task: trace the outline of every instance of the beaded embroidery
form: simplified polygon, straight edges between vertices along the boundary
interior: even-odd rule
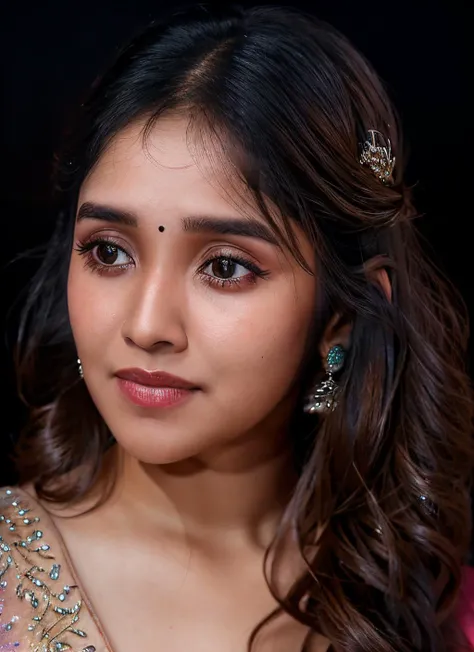
[[[31,511],[14,494],[13,489],[6,489],[0,493],[0,500],[7,501],[7,511],[0,515],[0,650],[4,652],[18,650],[20,643],[14,639],[19,616],[13,616],[6,624],[1,620],[4,609],[4,593],[9,581],[17,582],[15,592],[19,600],[25,600],[30,603],[32,615],[28,630],[33,638],[29,648],[34,652],[62,652],[75,650],[70,641],[76,638],[86,638],[87,634],[77,627],[83,602],[78,598],[75,602],[73,596],[78,589],[77,585],[58,585],[61,572],[61,564],[53,563],[55,559],[50,550],[50,546],[42,541],[43,533],[35,526],[40,520],[38,516],[26,516]],[[76,648],[77,652],[96,652],[96,648],[91,645],[84,648]],[[8,642],[6,636],[14,637]]]

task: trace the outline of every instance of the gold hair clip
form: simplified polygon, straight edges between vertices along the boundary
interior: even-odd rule
[[[365,141],[360,158],[360,163],[370,167],[376,177],[384,183],[389,184],[393,183],[393,179],[392,175],[395,164],[395,157],[391,157],[391,144],[389,138],[384,145],[385,140],[382,134],[375,130],[368,130],[368,139]]]

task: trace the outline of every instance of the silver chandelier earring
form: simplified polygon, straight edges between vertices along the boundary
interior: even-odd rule
[[[316,387],[312,389],[306,400],[303,410],[307,413],[312,414],[317,413],[322,414],[333,411],[337,405],[336,398],[339,386],[333,378],[333,375],[342,369],[344,365],[346,354],[346,350],[339,344],[332,347],[328,352],[325,363],[326,376]]]
[[[78,372],[80,378],[83,379],[84,377],[83,373],[83,369],[81,361],[79,358],[77,358]]]

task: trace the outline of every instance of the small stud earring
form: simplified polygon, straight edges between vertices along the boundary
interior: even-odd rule
[[[84,377],[82,364],[80,359],[78,358],[77,357],[78,373],[80,378],[83,379]]]
[[[333,378],[333,374],[341,370],[344,365],[346,354],[345,349],[339,344],[332,347],[328,352],[325,363],[326,378],[313,388],[307,398],[303,409],[305,413],[313,414],[316,413],[323,414],[333,411],[337,404],[336,397],[339,387]]]

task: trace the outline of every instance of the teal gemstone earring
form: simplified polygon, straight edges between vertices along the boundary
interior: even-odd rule
[[[322,414],[333,411],[337,405],[336,396],[339,388],[332,375],[343,369],[346,355],[346,350],[339,344],[332,347],[328,352],[325,363],[326,377],[316,387],[312,389],[307,399],[303,408],[304,412],[311,414],[317,413]]]

